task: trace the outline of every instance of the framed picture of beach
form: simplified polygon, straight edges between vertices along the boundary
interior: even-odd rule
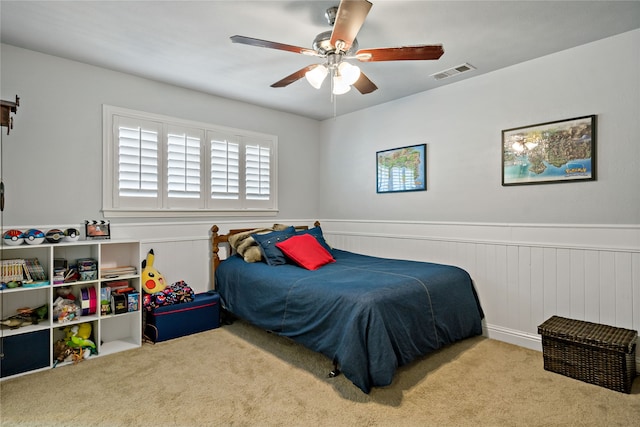
[[[376,152],[377,178],[377,193],[403,192],[410,191],[426,191],[426,144],[420,144]]]
[[[596,115],[586,116],[510,129],[502,130],[502,186],[587,181],[596,180]]]

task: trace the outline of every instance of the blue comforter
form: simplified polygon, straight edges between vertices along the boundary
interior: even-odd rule
[[[372,387],[390,385],[397,367],[453,342],[482,333],[481,320],[483,316],[471,279],[467,272],[457,267],[430,263],[372,257],[335,249],[331,252],[337,261],[312,272],[294,265],[270,266],[264,263],[248,263],[238,256],[232,256],[221,263],[215,273],[215,283],[225,309],[259,327],[293,339],[311,349],[322,353],[337,363],[342,373],[367,394]]]

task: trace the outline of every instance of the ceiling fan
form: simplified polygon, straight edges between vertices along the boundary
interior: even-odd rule
[[[348,92],[352,84],[362,95],[375,91],[378,87],[356,66],[351,64],[345,60],[355,59],[361,62],[370,62],[412,60],[438,60],[444,53],[443,45],[422,45],[385,48],[359,49],[356,37],[364,22],[373,3],[366,0],[341,0],[339,6],[327,9],[325,16],[334,30],[320,33],[315,38],[311,49],[238,35],[231,36],[231,42],[254,46],[282,50],[326,59],[324,63],[309,65],[272,84],[271,88],[284,87],[304,77],[314,88],[319,89],[327,75],[331,75],[332,94],[339,95]]]

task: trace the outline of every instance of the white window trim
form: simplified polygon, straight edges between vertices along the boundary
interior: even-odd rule
[[[102,210],[105,217],[156,217],[160,218],[175,217],[245,216],[274,216],[278,214],[277,175],[278,168],[277,159],[277,136],[200,122],[187,120],[113,106],[104,104],[103,109],[103,205]],[[174,126],[201,129],[206,136],[208,131],[238,135],[242,138],[250,140],[267,140],[273,149],[271,157],[271,206],[267,208],[259,208],[248,206],[244,202],[242,208],[222,208],[218,209],[204,208],[122,208],[117,206],[117,171],[118,167],[115,155],[117,151],[117,139],[114,133],[113,116],[123,116],[139,120],[160,122],[167,126]]]

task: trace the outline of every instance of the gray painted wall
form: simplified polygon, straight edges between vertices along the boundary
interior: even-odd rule
[[[524,223],[640,224],[640,29],[409,97],[393,102],[322,122],[320,218],[352,219]],[[501,187],[501,130],[582,116],[597,114],[597,181],[506,187]],[[427,192],[376,194],[375,151],[422,143],[427,143]]]
[[[318,167],[316,160],[320,149],[318,121],[176,87],[7,45],[2,45],[0,84],[2,99],[13,100],[17,94],[22,100],[14,119],[14,128],[9,135],[3,134],[2,172],[7,189],[4,225],[25,226],[80,224],[85,219],[101,219],[102,145],[102,104],[106,104],[197,121],[277,135],[279,147],[279,218],[315,217],[317,210]],[[113,222],[127,222],[124,218]]]
[[[637,165],[640,158],[640,78],[640,30],[617,36],[320,123],[313,120],[200,93],[2,44],[1,81],[2,99],[13,99],[16,93],[22,97],[13,132],[4,136],[3,175],[7,188],[7,208],[4,215],[4,225],[74,224],[88,218],[101,218],[101,107],[102,103],[279,135],[280,218],[324,218],[534,223],[640,223],[640,169]],[[592,114],[598,114],[597,181],[510,187],[501,187],[501,129]],[[421,143],[427,143],[427,192],[380,195],[375,192],[375,151]]]

